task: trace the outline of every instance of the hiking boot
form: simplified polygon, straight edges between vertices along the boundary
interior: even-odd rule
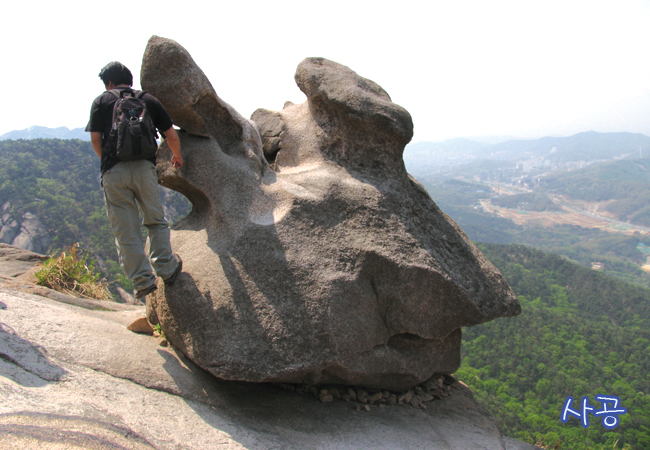
[[[179,255],[178,254],[174,254],[174,259],[178,261],[177,267],[171,276],[164,280],[165,285],[172,285],[175,281],[182,270],[182,261]]]
[[[142,298],[151,293],[157,289],[157,285],[153,284],[143,289],[136,292],[135,296],[136,300]]]

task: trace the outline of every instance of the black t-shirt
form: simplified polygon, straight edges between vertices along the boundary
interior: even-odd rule
[[[114,155],[105,150],[105,145],[112,127],[112,123],[113,109],[118,97],[106,91],[93,101],[91,109],[89,121],[85,131],[90,132],[102,132],[102,145],[101,170],[102,174],[119,162]],[[168,113],[158,99],[146,92],[141,98],[145,103],[148,112],[154,125],[161,134],[173,126],[173,123]],[[130,88],[122,87],[117,90],[132,89]],[[155,164],[155,158],[151,161]]]

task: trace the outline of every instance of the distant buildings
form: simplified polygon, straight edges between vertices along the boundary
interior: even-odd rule
[[[604,264],[600,262],[592,262],[591,265],[591,269],[593,270],[600,271],[604,270]]]

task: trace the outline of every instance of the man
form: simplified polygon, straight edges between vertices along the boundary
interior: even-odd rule
[[[136,298],[142,298],[156,289],[155,276],[151,269],[168,284],[172,284],[182,269],[182,260],[171,250],[169,226],[165,218],[158,191],[158,180],[154,157],[150,160],[121,161],[116,158],[114,146],[109,139],[113,118],[113,109],[118,97],[109,91],[131,89],[133,78],[130,70],[119,62],[111,62],[101,70],[99,75],[107,90],[93,101],[87,130],[91,135],[91,143],[101,162],[102,184],[104,191],[108,218],[113,230],[119,259],[127,277],[132,280]],[[145,94],[142,98],[154,125],[163,135],[173,155],[171,161],[172,167],[180,168],[183,164],[180,141],[169,115],[161,103],[153,95]],[[150,242],[150,257],[145,254],[141,238],[138,205],[142,212],[144,225],[147,229]]]

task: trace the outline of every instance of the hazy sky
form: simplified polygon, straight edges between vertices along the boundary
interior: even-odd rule
[[[493,135],[528,137],[572,134],[583,131],[626,131],[650,134],[650,0],[583,0],[370,1],[233,1],[229,2],[167,1],[109,2],[23,0],[3,3],[0,33],[2,104],[0,134],[33,125],[85,127],[91,101],[104,90],[97,73],[108,61],[119,60],[131,68],[139,88],[140,62],[149,36],[157,35],[176,40],[187,49],[206,74],[220,97],[248,118],[259,107],[279,111],[287,99],[297,103],[306,100],[293,81],[296,65],[307,56],[320,56],[339,62],[380,84],[396,102],[410,111],[416,128],[413,142]]]

